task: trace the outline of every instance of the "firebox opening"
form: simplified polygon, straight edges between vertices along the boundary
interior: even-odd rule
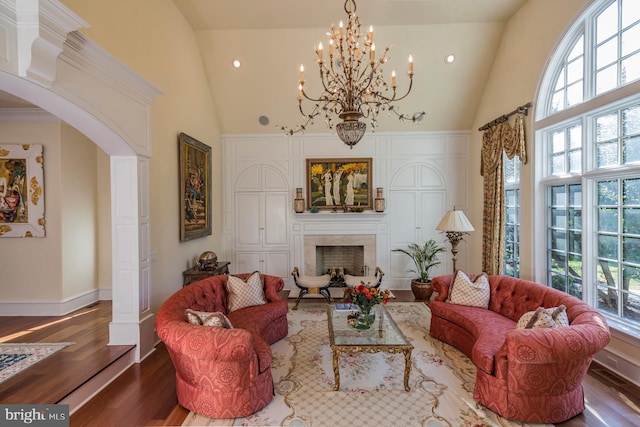
[[[326,274],[332,268],[343,268],[345,274],[358,275],[366,275],[368,267],[364,264],[364,246],[316,246],[316,275]]]

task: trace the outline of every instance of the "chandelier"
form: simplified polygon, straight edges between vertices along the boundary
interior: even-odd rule
[[[304,66],[300,65],[300,76],[298,90],[299,110],[307,121],[293,129],[282,127],[288,134],[304,132],[317,116],[323,115],[329,130],[334,128],[332,116],[343,120],[335,125],[336,132],[341,140],[351,148],[360,141],[366,130],[366,124],[360,119],[369,119],[373,132],[377,126],[377,116],[384,111],[396,114],[401,121],[410,120],[415,123],[420,123],[426,114],[424,111],[409,115],[401,114],[393,103],[403,99],[411,92],[413,81],[413,58],[409,55],[408,64],[409,87],[403,96],[397,94],[397,79],[395,71],[392,72],[390,85],[383,78],[382,65],[389,60],[388,53],[391,46],[387,46],[381,55],[376,56],[376,46],[373,39],[373,29],[371,25],[366,35],[361,32],[361,26],[356,13],[356,0],[345,0],[344,9],[348,16],[346,28],[341,20],[337,29],[332,23],[328,51],[328,60],[325,60],[323,44],[319,42],[316,51],[323,91],[316,99],[305,92],[305,74]],[[306,113],[303,108],[304,98],[314,103],[310,112]]]

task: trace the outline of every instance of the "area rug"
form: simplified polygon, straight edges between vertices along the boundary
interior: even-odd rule
[[[404,390],[403,376],[405,364],[403,355],[386,353],[342,355],[340,359],[340,391],[333,391],[334,381],[332,358],[328,334],[326,304],[310,303],[300,305],[299,310],[288,310],[289,332],[287,337],[271,346],[273,353],[272,371],[275,385],[275,395],[271,403],[260,411],[248,417],[235,419],[212,419],[190,412],[182,426],[364,426],[523,426],[527,424],[506,420],[475,401],[472,396],[476,370],[468,358],[452,347],[429,336],[430,312],[424,303],[390,303],[386,305],[389,312],[413,346],[409,393]]]
[[[0,383],[17,374],[27,368],[39,362],[60,350],[72,344],[74,344],[69,342],[64,343],[14,343],[0,344]]]

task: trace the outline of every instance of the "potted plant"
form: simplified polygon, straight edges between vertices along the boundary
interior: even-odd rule
[[[430,283],[429,273],[432,268],[442,263],[438,258],[438,254],[445,251],[445,248],[432,239],[430,239],[421,246],[415,243],[409,244],[407,249],[397,248],[394,251],[403,253],[410,257],[414,263],[416,268],[408,271],[419,274],[417,278],[412,280],[411,285],[412,292],[417,300],[429,300],[433,292]]]

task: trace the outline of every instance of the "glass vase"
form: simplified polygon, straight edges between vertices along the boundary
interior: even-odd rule
[[[362,330],[368,330],[375,321],[375,313],[372,306],[359,306],[359,315],[357,321],[354,326],[355,329]]]

